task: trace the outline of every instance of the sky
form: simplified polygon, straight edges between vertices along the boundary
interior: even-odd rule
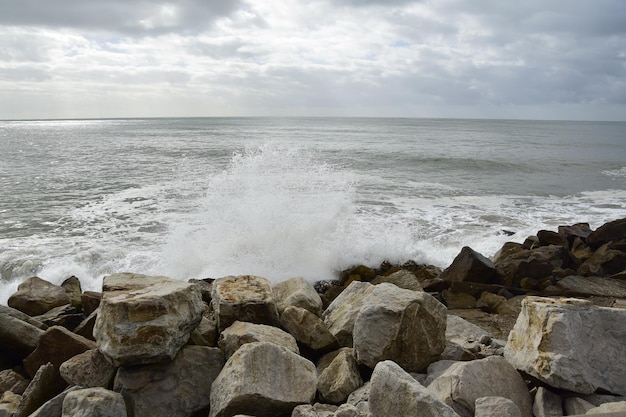
[[[415,0],[1,0],[0,5],[0,119],[213,116],[332,116],[494,118],[592,120],[626,120],[626,0]]]

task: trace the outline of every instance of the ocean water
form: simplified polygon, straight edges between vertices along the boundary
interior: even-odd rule
[[[5,303],[20,281],[34,274],[57,284],[73,274],[80,278],[84,289],[99,290],[103,276],[116,272],[156,274],[183,279],[242,274],[262,275],[275,282],[299,275],[312,281],[334,278],[339,270],[360,263],[376,266],[384,260],[403,262],[410,260],[446,267],[466,244],[490,257],[508,240],[520,242],[541,229],[556,230],[558,225],[589,222],[593,229],[610,220],[626,217],[626,123],[430,119],[308,118],[185,118],[177,119],[62,120],[48,121],[0,121],[0,303]]]

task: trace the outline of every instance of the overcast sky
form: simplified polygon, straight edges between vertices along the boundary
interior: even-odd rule
[[[626,120],[626,1],[620,0],[342,0],[0,0],[0,119],[171,116],[375,116]]]

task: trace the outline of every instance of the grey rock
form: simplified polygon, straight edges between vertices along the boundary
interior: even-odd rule
[[[533,406],[533,412],[535,417],[559,417],[563,416],[562,400],[560,396],[544,387],[539,387],[535,394]]]
[[[506,398],[494,396],[478,397],[475,402],[475,417],[492,417],[496,416],[501,417],[521,417],[521,412],[514,402]]]
[[[376,286],[366,282],[354,281],[343,291],[339,294],[322,314],[322,318],[331,334],[335,337],[341,346],[346,347],[353,347],[353,335],[354,323],[361,307],[366,299]]]
[[[64,380],[70,385],[81,386],[84,388],[99,387],[107,388],[113,380],[116,369],[104,356],[98,349],[91,349],[75,356],[62,363],[59,368],[59,371]]]
[[[20,374],[11,369],[8,369],[0,371],[0,392],[4,392],[9,391],[21,395],[26,389],[30,381]]]
[[[291,334],[295,338],[297,342],[304,346],[311,351],[318,353],[337,349],[339,345],[336,339],[330,332],[323,321],[317,316],[303,308],[292,306],[288,306],[281,315],[280,320],[281,326]]]
[[[294,408],[292,412],[291,417],[335,417],[335,413],[338,408],[336,405],[323,404],[319,403],[315,403],[314,405],[307,404],[299,405]]]
[[[68,388],[62,392],[46,402],[30,415],[29,417],[61,417],[62,411],[63,402],[66,396],[70,392],[75,391],[83,388],[78,386],[68,387]]]
[[[23,393],[18,407],[13,416],[14,417],[27,417],[38,408],[57,394],[53,381],[55,377],[55,373],[54,366],[50,363],[49,363],[42,366],[38,369],[24,393]]]
[[[567,397],[563,402],[563,407],[566,415],[584,415],[588,411],[596,407],[589,402],[581,398],[577,397]]]
[[[258,417],[289,416],[295,407],[302,404],[310,404],[315,397],[317,382],[315,366],[309,361],[283,347],[267,342],[246,343],[231,356],[211,387],[211,400],[209,417],[222,417],[248,413]]]
[[[302,277],[295,277],[275,284],[272,289],[279,315],[281,315],[287,307],[291,306],[303,308],[318,316],[322,314],[322,301],[319,295],[311,284]]]
[[[597,407],[591,409],[586,412],[586,415],[590,415],[606,413],[626,413],[626,400],[621,402],[612,402],[603,404]]]
[[[82,289],[80,281],[77,277],[71,276],[62,282],[61,286],[67,294],[70,299],[71,305],[78,309],[82,309]]]
[[[317,387],[321,400],[327,402],[334,404],[339,404],[345,402],[350,394],[364,384],[358,370],[356,358],[353,349],[345,348],[340,351],[334,358],[331,363],[318,373]]]
[[[43,314],[53,308],[70,303],[70,299],[64,289],[40,278],[36,277],[32,277],[27,279],[18,286],[17,292],[11,295],[8,300],[7,305],[21,311],[31,316],[35,316]]]
[[[65,397],[63,404],[62,417],[126,417],[127,415],[125,402],[121,394],[99,387],[87,388],[69,392]]]
[[[210,395],[213,382],[223,368],[224,362],[223,353],[217,348],[198,346],[185,346],[179,351],[174,360],[162,363],[120,368],[115,378],[114,389],[124,395],[132,406],[135,417],[184,417],[207,408],[210,403]]]
[[[419,281],[415,275],[411,271],[405,270],[400,270],[385,276],[378,276],[371,281],[372,284],[377,285],[381,283],[390,283],[395,285],[401,288],[416,291],[422,291],[423,289]]]
[[[221,333],[218,343],[218,345],[224,353],[226,359],[230,358],[235,351],[240,348],[243,344],[255,342],[270,342],[284,347],[297,354],[300,353],[295,338],[288,333],[278,328],[266,325],[236,321]]]

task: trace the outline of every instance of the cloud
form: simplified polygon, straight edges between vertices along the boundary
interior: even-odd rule
[[[91,31],[98,31],[131,35],[156,35],[171,32],[181,32],[192,33],[207,29],[216,19],[227,15],[240,6],[239,1],[205,0],[138,0],[130,2],[123,0],[65,0],[49,1],[27,0],[3,0],[0,4],[0,24],[6,25],[55,28],[70,28]]]

